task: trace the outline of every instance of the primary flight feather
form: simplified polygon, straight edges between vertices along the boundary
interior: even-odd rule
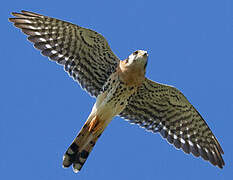
[[[65,71],[88,92],[97,99],[87,120],[77,136],[72,143],[66,152],[63,158],[63,167],[68,167],[72,164],[74,172],[78,172],[82,167],[96,142],[104,130],[114,117],[118,115],[126,119],[131,123],[137,124],[146,129],[153,132],[158,132],[178,149],[182,149],[186,153],[191,153],[196,157],[200,156],[214,165],[222,168],[225,164],[221,155],[223,151],[220,145],[208,126],[197,110],[193,107],[182,93],[174,87],[157,83],[145,77],[148,55],[147,51],[139,50],[132,53],[129,57],[122,61],[113,53],[104,37],[98,33],[89,29],[83,28],[74,24],[27,11],[23,11],[20,13],[11,13],[16,17],[8,19],[15,24],[14,25],[22,30],[28,36],[28,40],[32,42],[35,48],[39,49],[43,55],[56,62],[64,66]]]

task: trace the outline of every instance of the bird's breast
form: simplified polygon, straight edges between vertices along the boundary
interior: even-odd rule
[[[137,88],[135,85],[129,85],[125,83],[122,81],[117,73],[113,74],[108,78],[108,79],[103,88],[103,92],[97,97],[97,104],[96,102],[97,108],[101,109],[101,112],[105,113],[107,112],[111,114],[114,116],[118,115],[125,107],[128,103],[128,101],[133,93],[135,93]]]
[[[118,65],[117,71],[119,78],[126,84],[130,86],[134,86],[138,87],[142,84],[145,79],[145,69],[139,64],[132,65],[130,66],[126,66],[125,61],[121,61],[119,67]]]

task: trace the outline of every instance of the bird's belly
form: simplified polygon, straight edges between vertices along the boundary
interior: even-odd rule
[[[104,116],[104,119],[111,119],[115,116],[119,114],[124,109],[127,104],[129,96],[130,95],[125,94],[121,94],[116,96],[117,95],[111,94],[107,94],[107,96],[103,99],[102,103],[100,103],[97,107],[97,103],[96,106],[96,112],[100,117]]]
[[[96,103],[94,107],[96,111],[96,112],[100,117],[105,116],[105,118],[109,118],[111,119],[115,116],[121,113],[121,112],[126,106],[130,97],[135,91],[134,92],[134,87],[130,87],[122,83],[119,82],[110,86],[102,93],[97,97],[97,99]]]

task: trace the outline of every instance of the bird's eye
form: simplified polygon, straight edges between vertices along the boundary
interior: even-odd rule
[[[126,65],[128,62],[128,57],[125,61]]]
[[[138,53],[138,51],[136,51],[132,54],[135,55],[139,54]]]

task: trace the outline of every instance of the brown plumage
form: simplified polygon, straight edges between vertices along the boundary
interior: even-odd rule
[[[85,162],[93,148],[96,143],[96,142],[102,133],[104,129],[101,123],[102,121],[98,119],[98,116],[95,116],[91,121],[87,121],[84,125],[80,131],[78,135],[74,140],[66,152],[63,158],[63,167],[68,167],[72,164],[73,164],[73,168],[75,172],[76,172],[80,171]]]
[[[38,14],[26,11],[22,11],[22,13],[11,13],[16,17],[8,19],[15,24],[14,25],[22,30],[28,36],[28,40],[32,42],[37,49],[41,50],[41,53],[59,64],[64,66],[65,71],[87,91],[93,96],[97,98],[94,106],[85,124],[77,136],[64,155],[63,166],[68,167],[72,165],[75,172],[79,172],[99,137],[110,122],[114,116],[120,115],[131,123],[137,124],[146,129],[153,132],[159,132],[163,138],[166,138],[169,143],[173,144],[176,148],[181,149],[186,153],[191,153],[195,156],[200,156],[214,165],[222,168],[225,164],[221,155],[223,151],[215,136],[199,113],[189,102],[186,98],[180,91],[173,87],[157,83],[146,78],[145,75],[148,55],[146,51],[138,50],[133,53],[123,61],[120,61],[110,48],[104,37],[96,32],[70,23]]]

